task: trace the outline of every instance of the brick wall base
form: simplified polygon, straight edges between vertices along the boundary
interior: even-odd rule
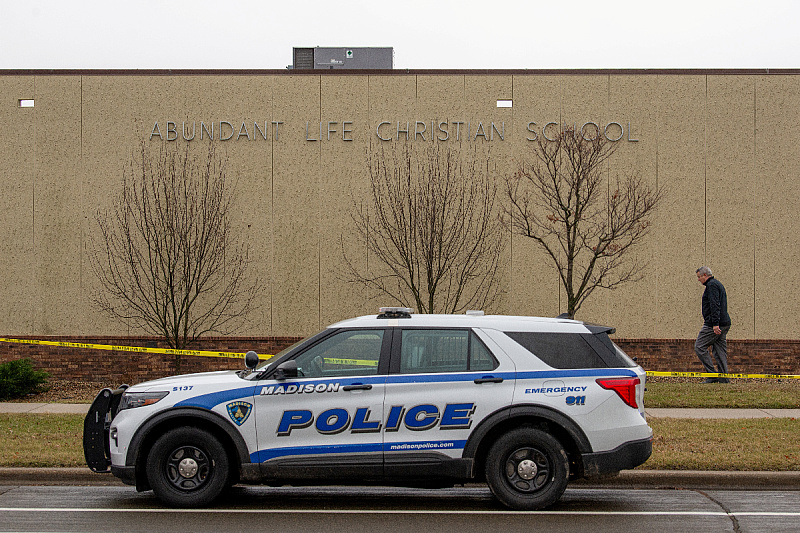
[[[47,371],[52,379],[100,382],[108,384],[132,384],[176,374],[175,356],[171,355],[60,347],[0,342],[0,363],[21,358],[29,358],[36,368]],[[274,354],[298,341],[300,337],[251,337],[221,338],[209,337],[192,344],[189,349],[208,351],[241,352],[253,350],[261,355]],[[155,338],[133,337],[41,337],[35,340],[60,341],[77,343],[156,348],[168,348],[165,343]],[[236,370],[245,368],[243,358],[228,358],[189,356],[181,356],[181,374],[220,370]],[[8,337],[22,339],[34,339],[31,337]]]
[[[729,371],[733,373],[764,374],[800,374],[800,340],[728,340],[728,356]],[[702,366],[694,351],[694,339],[613,339],[629,356],[637,358],[637,362],[647,371],[700,372],[704,371]]]
[[[23,358],[30,358],[36,368],[47,371],[52,379],[100,382],[111,384],[127,383],[131,384],[175,374],[175,357],[170,355],[82,349],[0,342],[0,363]],[[730,340],[729,345],[729,371],[737,373],[774,374],[800,374],[800,340]],[[693,351],[694,339],[613,339],[647,371],[703,372],[703,368]],[[260,354],[274,354],[297,341],[299,337],[215,337],[203,339],[193,345],[192,349],[212,351],[245,352],[253,349]],[[245,368],[242,359],[188,356],[182,356],[181,373],[187,373]],[[137,346],[166,348],[165,344],[154,338],[132,337],[46,337],[37,340],[59,341],[126,346]],[[16,336],[21,339],[33,338]]]

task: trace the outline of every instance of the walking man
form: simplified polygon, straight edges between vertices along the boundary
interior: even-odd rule
[[[702,313],[704,324],[698,335],[694,349],[704,368],[706,373],[728,373],[727,352],[727,342],[726,337],[731,325],[731,320],[727,310],[727,297],[725,289],[722,283],[713,277],[711,269],[705,265],[696,270],[697,280],[706,287],[702,296]],[[708,378],[702,383],[729,383],[729,378]],[[716,371],[709,353],[710,348],[717,366]]]

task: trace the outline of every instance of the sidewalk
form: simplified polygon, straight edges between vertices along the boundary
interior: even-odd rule
[[[712,409],[690,408],[645,408],[647,417],[656,418],[677,418],[700,419],[744,419],[767,418],[800,418],[800,409],[726,409],[722,408]]]
[[[800,409],[735,409],[655,408],[646,408],[647,417],[657,418],[732,419],[777,418],[800,418]],[[30,403],[0,402],[0,413],[43,414],[87,414],[90,404]]]
[[[42,403],[24,403],[0,402],[0,413],[38,414],[80,414],[84,415],[88,413],[90,404]]]

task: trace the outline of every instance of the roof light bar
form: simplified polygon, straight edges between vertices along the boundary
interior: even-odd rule
[[[411,313],[414,311],[410,308],[404,307],[379,307],[379,313],[378,318],[411,318]]]

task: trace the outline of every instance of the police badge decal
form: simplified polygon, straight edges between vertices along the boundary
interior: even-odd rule
[[[227,410],[230,417],[238,426],[241,426],[248,418],[252,410],[252,406],[250,403],[243,401],[235,401],[227,404]]]

